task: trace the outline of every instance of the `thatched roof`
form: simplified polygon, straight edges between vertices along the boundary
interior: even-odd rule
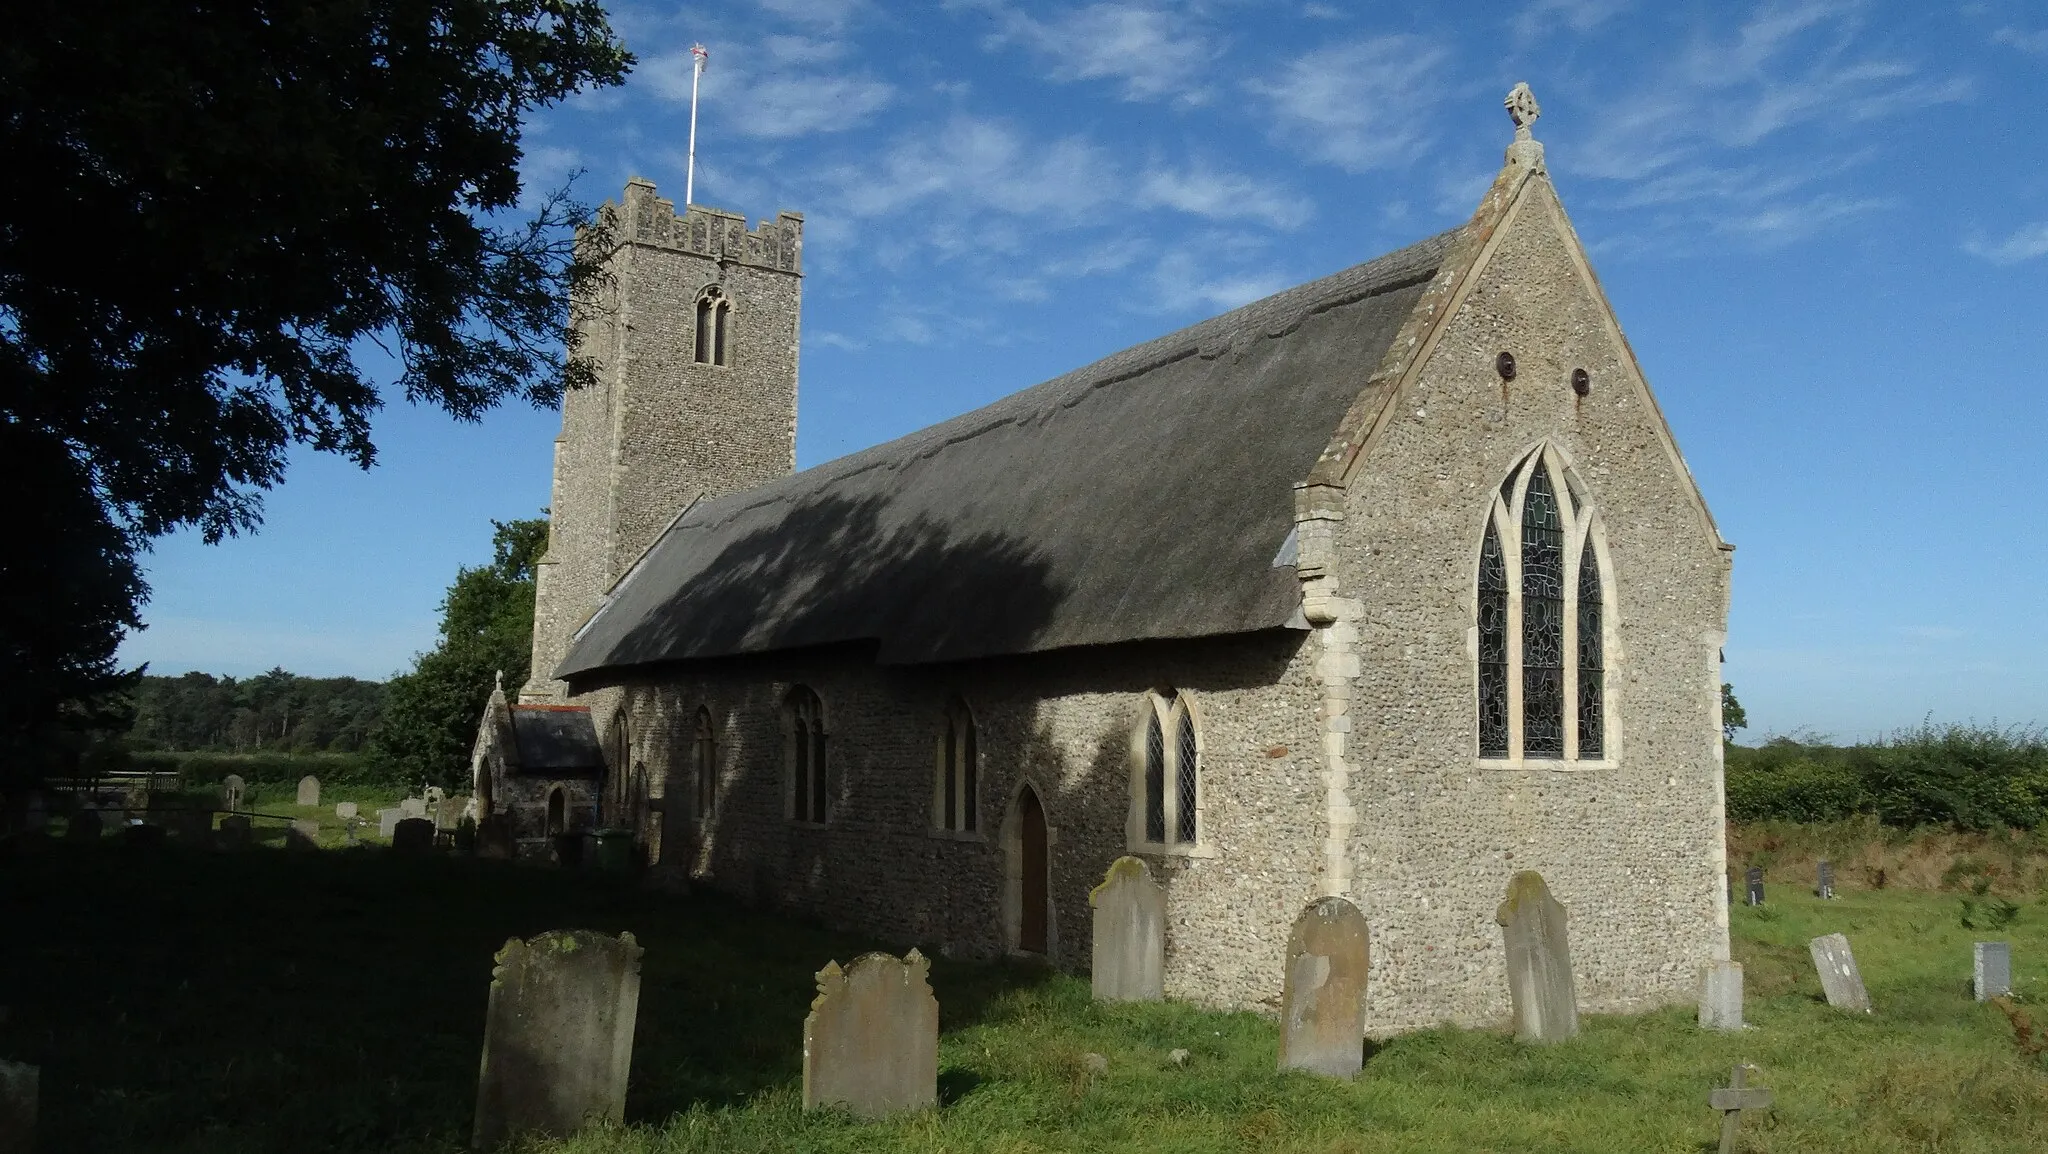
[[[1292,561],[1293,496],[1446,255],[1454,231],[1143,344],[946,422],[746,492],[701,502],[684,513],[620,583],[575,640],[557,676],[587,675],[623,667],[859,641],[875,641],[883,663],[923,663],[1147,639],[1242,633],[1304,624]]]

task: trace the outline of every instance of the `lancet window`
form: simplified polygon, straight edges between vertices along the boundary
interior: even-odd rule
[[[785,720],[788,727],[787,746],[791,788],[791,815],[796,821],[823,824],[828,818],[827,739],[822,702],[814,692],[802,685],[791,690],[785,710]]]
[[[978,737],[974,720],[964,701],[955,698],[946,711],[938,740],[933,804],[934,828],[953,832],[972,833],[978,831]]]
[[[710,286],[700,294],[696,305],[695,361],[702,364],[729,365],[731,301],[720,287]]]
[[[1133,740],[1134,778],[1134,840],[1148,846],[1163,848],[1191,848],[1200,842],[1200,776],[1201,746],[1197,719],[1185,694],[1147,693]]]
[[[696,713],[692,749],[692,758],[696,792],[695,797],[695,813],[700,820],[708,819],[714,810],[717,786],[716,736],[709,709],[700,707]]]
[[[1546,448],[1528,456],[1504,481],[1485,524],[1479,551],[1475,612],[1477,639],[1477,741],[1480,758],[1496,760],[1597,761],[1609,755],[1611,742],[1607,714],[1604,544],[1598,516],[1585,492],[1554,451]]]

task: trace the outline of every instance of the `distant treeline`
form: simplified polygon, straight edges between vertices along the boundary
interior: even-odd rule
[[[1926,725],[1879,741],[1843,746],[1778,737],[1756,748],[1728,745],[1726,767],[1728,815],[1732,821],[1830,822],[1867,814],[1894,828],[1947,825],[1966,830],[2027,829],[2048,825],[2048,741],[2039,729],[1957,725]]]
[[[277,668],[246,679],[192,672],[177,676],[145,676],[135,692],[135,721],[129,734],[128,747],[140,751],[235,753],[355,753],[363,751],[384,717],[385,687],[382,683],[351,678],[309,678]]]

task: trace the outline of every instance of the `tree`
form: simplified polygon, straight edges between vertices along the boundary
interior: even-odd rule
[[[409,781],[423,779],[452,789],[465,784],[469,756],[484,707],[499,674],[514,689],[526,679],[530,660],[536,566],[546,547],[548,524],[545,518],[494,523],[494,558],[489,565],[460,569],[442,602],[441,636],[435,649],[419,655],[411,671],[387,681],[383,722],[372,743],[373,754]]]
[[[7,695],[18,686],[106,689],[113,649],[145,594],[134,556],[152,537],[188,524],[213,540],[257,525],[261,491],[280,483],[293,443],[373,463],[370,419],[388,393],[472,419],[509,397],[549,406],[588,375],[565,328],[567,296],[597,274],[571,233],[582,211],[559,192],[521,214],[520,139],[523,117],[587,87],[620,84],[632,63],[595,0],[200,0],[109,0],[101,4],[30,4],[10,13],[0,45],[0,389],[0,423],[10,447],[42,467],[10,469],[15,509],[48,509],[67,534],[63,559],[8,561]],[[9,704],[3,741],[19,743],[91,705],[35,690],[41,713]],[[382,382],[359,359],[380,345],[393,358]],[[94,592],[74,599],[64,583],[80,579]]]
[[[1737,730],[1747,728],[1746,713],[1732,691],[1732,684],[1724,682],[1721,688],[1722,700],[1722,717],[1725,741],[1732,742]]]

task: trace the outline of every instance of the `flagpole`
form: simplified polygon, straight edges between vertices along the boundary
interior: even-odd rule
[[[705,69],[709,53],[702,43],[692,45],[693,70],[685,198],[684,203],[686,211],[694,199],[694,174],[696,143],[699,80]]]

